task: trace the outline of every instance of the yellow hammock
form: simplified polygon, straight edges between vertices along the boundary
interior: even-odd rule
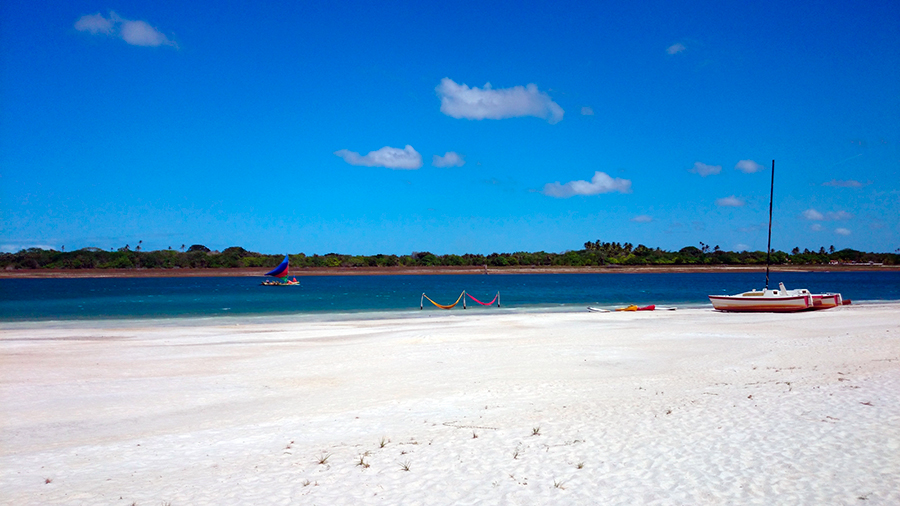
[[[442,305],[437,303],[431,299],[423,293],[422,296],[423,298],[428,300],[437,307],[443,309],[447,310],[451,309],[457,305],[463,298],[466,292],[464,290],[459,297],[456,302],[451,305]],[[423,304],[420,302],[420,309],[423,309]]]

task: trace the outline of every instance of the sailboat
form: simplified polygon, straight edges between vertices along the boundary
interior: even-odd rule
[[[290,280],[288,279],[289,275],[289,258],[287,254],[284,259],[277,267],[265,274],[267,276],[271,276],[276,278],[280,278],[280,281],[265,280],[260,284],[264,286],[299,286],[299,282],[295,277]]]
[[[766,268],[766,281],[764,290],[752,290],[736,295],[709,295],[708,297],[715,310],[733,312],[793,312],[817,309],[826,309],[842,305],[843,301],[840,293],[813,294],[806,289],[786,289],[784,283],[779,283],[779,290],[769,290],[769,276],[771,245],[772,213],[774,189],[774,171],[775,163],[773,159],[770,192],[769,223]]]

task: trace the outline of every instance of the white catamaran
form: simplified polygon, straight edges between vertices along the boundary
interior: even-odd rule
[[[769,223],[766,270],[766,282],[764,290],[752,290],[735,295],[708,295],[709,299],[715,309],[720,311],[739,312],[792,312],[816,309],[826,309],[839,306],[844,303],[840,293],[812,294],[808,289],[786,289],[783,283],[779,283],[779,289],[769,290],[769,273],[771,246],[772,206],[774,191],[774,161],[773,159],[770,194]]]

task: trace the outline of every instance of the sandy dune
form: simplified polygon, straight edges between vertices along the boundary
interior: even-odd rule
[[[0,502],[7,504],[235,505],[239,504],[900,504],[900,304],[883,304],[799,314],[725,314],[699,309],[646,313],[524,313],[514,311],[428,312],[405,318],[265,323],[250,319],[3,324],[0,341]]]

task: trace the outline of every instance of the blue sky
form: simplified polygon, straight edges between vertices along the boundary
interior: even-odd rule
[[[833,246],[883,252],[900,248],[900,6],[897,2],[441,2],[294,2],[239,6],[224,2],[13,2],[2,4],[2,118],[0,130],[0,249],[114,247],[141,242],[145,250],[200,244],[220,250],[233,245],[268,253],[478,253],[580,249],[587,240],[627,242],[672,250],[702,242],[731,250],[765,250],[770,161],[776,160],[773,247],[784,250]]]

